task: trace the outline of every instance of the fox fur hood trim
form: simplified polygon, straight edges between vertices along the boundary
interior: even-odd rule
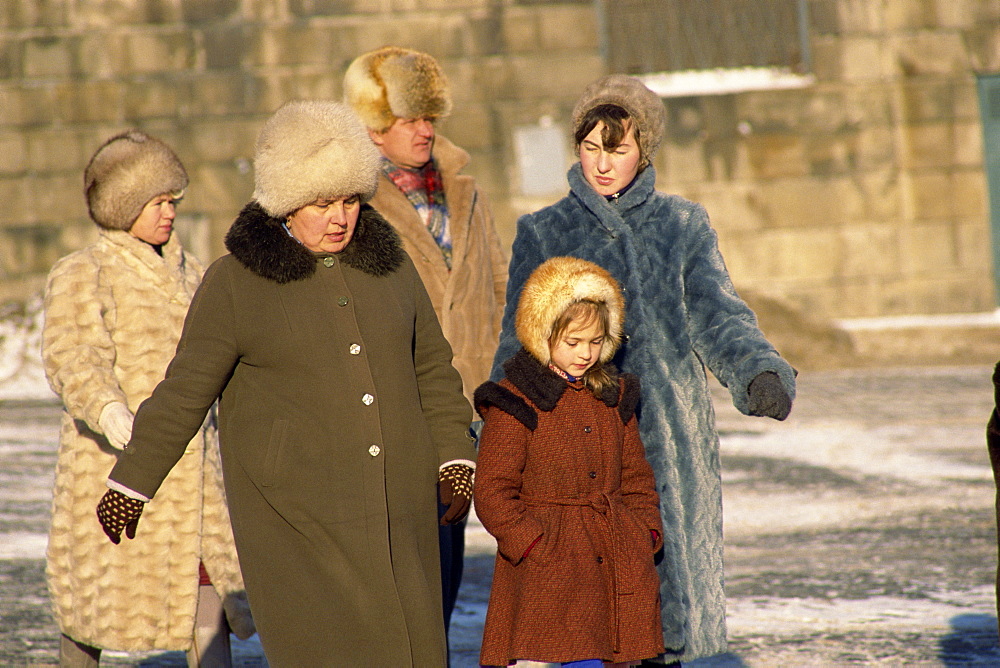
[[[517,307],[515,325],[517,338],[528,352],[543,364],[548,364],[550,360],[549,339],[554,321],[571,305],[584,299],[607,303],[609,311],[609,331],[602,349],[600,361],[606,363],[611,360],[618,348],[623,330],[624,310],[624,299],[619,284],[606,270],[589,261],[572,257],[553,257],[539,265],[524,283]]]
[[[611,104],[623,108],[633,120],[638,130],[641,155],[647,162],[651,162],[662,140],[665,129],[665,108],[661,99],[636,77],[620,74],[612,74],[597,80],[588,85],[574,107],[572,114],[572,127],[575,134],[587,112],[600,105]]]
[[[315,273],[318,254],[309,250],[288,233],[283,225],[284,219],[270,216],[258,202],[252,201],[244,207],[225,237],[226,248],[242,265],[259,276],[282,284],[311,277]],[[365,204],[361,209],[353,237],[347,247],[336,255],[348,266],[374,276],[385,276],[395,271],[402,265],[405,253],[399,235],[384,218],[369,205]]]
[[[84,191],[91,219],[100,227],[111,230],[129,230],[147,203],[158,195],[182,193],[188,184],[188,175],[175,153],[163,142],[138,130],[133,129],[111,137],[95,152],[84,172]]]
[[[405,48],[387,46],[361,55],[352,62],[345,73],[343,84],[345,99],[369,129],[383,133],[399,118],[427,118],[436,119],[445,117],[451,112],[452,102],[449,83],[437,61],[428,54]]]
[[[255,186],[253,197],[270,216],[282,217],[302,207],[322,199],[335,199],[359,195],[365,203],[375,194],[380,165],[380,154],[355,114],[349,107],[339,102],[311,100],[298,100],[286,103],[267,120],[258,137],[254,156]]]

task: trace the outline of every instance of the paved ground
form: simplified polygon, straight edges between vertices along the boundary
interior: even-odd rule
[[[996,536],[992,506],[994,490],[982,435],[993,402],[989,367],[967,366],[804,373],[799,378],[799,397],[787,423],[747,418],[734,412],[723,389],[715,387],[723,456],[730,653],[694,663],[699,666],[1000,665],[993,581],[996,567]],[[0,645],[0,665],[55,665],[57,633],[48,610],[42,572],[57,411],[52,405],[0,402]],[[473,524],[461,598],[452,629],[453,666],[474,666],[494,557],[492,541]],[[147,656],[109,655],[106,665],[182,666],[183,655],[172,653]],[[253,641],[237,645],[238,665],[267,665]]]

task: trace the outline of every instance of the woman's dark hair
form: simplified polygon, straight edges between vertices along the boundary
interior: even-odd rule
[[[611,104],[600,104],[587,111],[582,118],[574,134],[574,141],[577,148],[596,126],[598,122],[603,122],[601,137],[605,150],[612,151],[618,147],[625,139],[630,128],[633,130],[636,144],[641,150],[640,133],[639,128],[625,109],[617,105]],[[639,167],[640,171],[649,163],[646,157],[642,154]]]
[[[555,346],[572,323],[579,320],[579,327],[587,327],[596,320],[604,333],[605,341],[604,345],[608,345],[608,333],[610,329],[610,311],[606,302],[583,299],[569,305],[563,313],[553,323],[548,342],[550,349]],[[585,385],[595,396],[601,397],[605,387],[615,383],[599,358],[584,374],[582,378]]]

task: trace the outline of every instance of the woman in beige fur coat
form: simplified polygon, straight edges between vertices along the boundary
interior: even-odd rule
[[[234,546],[222,482],[215,428],[208,423],[196,435],[143,518],[144,540],[114,546],[102,530],[93,508],[107,489],[106,480],[130,434],[133,413],[159,382],[174,352],[191,298],[204,270],[172,234],[176,203],[189,181],[182,165],[169,146],[141,132],[133,131],[110,138],[94,155],[85,172],[85,191],[91,216],[100,229],[97,242],[60,260],[51,270],[46,290],[42,354],[48,382],[64,403],[47,558],[47,576],[55,616],[61,629],[60,665],[97,667],[102,648],[127,651],[186,650],[189,665],[230,665],[228,622],[239,637],[254,633]]]

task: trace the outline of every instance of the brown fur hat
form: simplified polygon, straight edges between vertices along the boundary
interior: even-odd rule
[[[183,192],[188,184],[188,176],[178,157],[165,143],[138,130],[133,129],[111,137],[95,152],[84,172],[84,192],[91,218],[100,226],[107,229],[129,230],[147,203],[159,195]]]
[[[380,154],[357,117],[347,105],[333,101],[301,100],[286,103],[267,120],[259,135],[254,156],[255,186],[253,197],[269,215],[280,218],[320,199],[333,199],[358,195],[366,203],[375,193],[380,162]]]
[[[606,303],[609,311],[609,330],[601,355],[601,362],[606,363],[613,357],[618,348],[623,330],[624,316],[624,299],[618,282],[603,268],[589,261],[572,257],[554,257],[544,262],[535,269],[524,284],[519,300],[515,320],[515,329],[518,340],[530,354],[544,364],[551,362],[549,342],[554,322],[572,304],[584,299]]]
[[[352,62],[345,73],[343,83],[345,100],[355,111],[370,130],[384,132],[399,118],[443,118],[451,112],[452,104],[449,83],[437,61],[430,55],[414,50],[391,46],[387,46],[361,55]]]
[[[589,84],[577,102],[572,113],[572,124],[574,135],[579,128],[585,114],[592,109],[603,104],[612,104],[623,108],[634,121],[639,132],[639,146],[642,158],[647,162],[651,162],[661,142],[665,128],[665,108],[661,99],[637,78],[621,74],[614,74],[603,77]]]

